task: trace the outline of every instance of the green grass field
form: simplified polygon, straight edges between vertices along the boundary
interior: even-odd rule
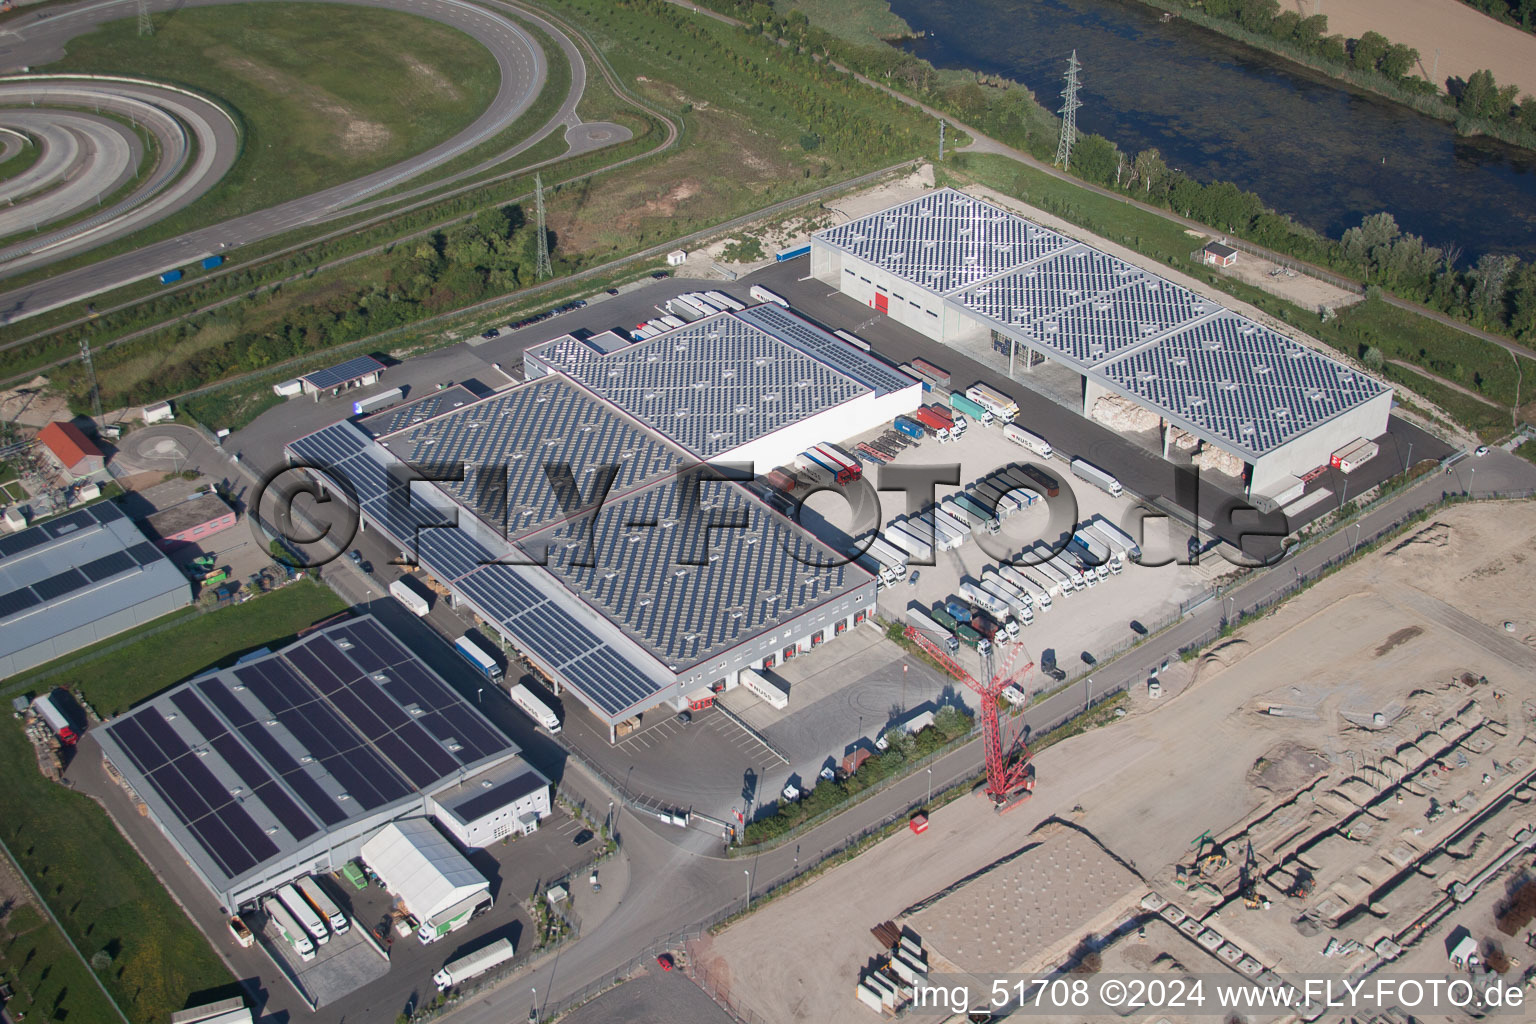
[[[34,905],[22,904],[13,908],[0,927],[0,974],[12,985],[14,995],[5,1007],[13,1018],[24,1013],[29,1020],[108,1022],[119,1019],[106,998],[89,976],[89,968],[70,948],[60,931]]]
[[[68,44],[66,57],[46,70],[126,73],[183,84],[220,99],[236,111],[244,127],[243,151],[236,165],[209,194],[157,228],[161,236],[266,207],[382,168],[448,139],[482,112],[499,87],[494,57],[471,37],[435,22],[405,14],[336,5],[265,3],[181,10],[156,17],[156,33],[148,39],[138,37],[134,19],[113,22]]]
[[[104,717],[109,717],[203,669],[228,662],[240,654],[290,637],[299,629],[341,611],[345,606],[331,590],[313,581],[302,581],[244,603],[184,619],[168,629],[122,646],[123,636],[110,639],[6,682],[9,692],[66,664],[70,667],[46,678],[48,687],[63,686],[82,693]]]

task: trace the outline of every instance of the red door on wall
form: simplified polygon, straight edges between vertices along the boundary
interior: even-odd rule
[[[874,308],[881,313],[888,313],[888,297],[886,294],[877,292],[874,299]]]

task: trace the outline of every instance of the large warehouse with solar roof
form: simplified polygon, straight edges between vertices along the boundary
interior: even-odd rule
[[[920,384],[777,306],[712,316],[638,344],[606,352],[569,336],[532,349],[526,358],[528,382],[431,416],[393,414],[392,433],[345,421],[288,444],[291,461],[313,467],[323,483],[360,507],[363,528],[382,531],[561,690],[575,695],[613,735],[616,725],[655,706],[676,707],[737,683],[740,671],[794,657],[863,621],[874,608],[874,578],[772,511],[739,484],[699,479],[699,461],[755,463],[762,472],[818,441],[860,434],[919,404]],[[601,511],[593,518],[594,495],[602,495]]]
[[[810,269],[815,277],[932,339],[957,347],[1007,351],[1011,371],[1047,360],[1078,374],[1085,415],[1106,395],[1125,399],[1158,416],[1166,456],[1172,427],[1240,460],[1252,495],[1275,493],[1304,473],[1328,462],[1330,454],[1351,440],[1385,434],[1392,398],[1390,387],[1171,281],[954,189],[945,188],[814,235]]]
[[[520,764],[516,745],[369,616],[320,629],[286,648],[205,675],[164,692],[94,731],[108,760],[148,808],[156,824],[227,909],[232,909],[301,875],[335,869],[360,853],[365,841],[386,823],[413,816],[441,815],[444,807],[458,805],[462,783],[497,767],[509,772]],[[466,821],[463,809],[449,828],[458,835],[501,808],[473,807],[475,819]],[[525,765],[515,775],[548,783]],[[529,796],[526,786],[500,803],[509,804]]]

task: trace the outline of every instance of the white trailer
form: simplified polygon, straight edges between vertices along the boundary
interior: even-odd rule
[[[1003,436],[1010,441],[1026,448],[1043,458],[1050,458],[1053,454],[1053,448],[1046,439],[1039,435],[1010,423],[1003,427]]]
[[[996,569],[985,569],[982,574],[982,583],[991,587],[1008,601],[1028,607],[1033,607],[1033,597],[1006,578]]]
[[[310,937],[278,899],[269,897],[262,901],[263,910],[278,929],[282,937],[299,956],[302,961],[307,962],[316,958],[316,947]]]
[[[1001,471],[999,475],[1014,488],[1014,492],[1024,497],[1027,504],[1032,505],[1041,500],[1042,496],[1039,491],[1040,486],[1039,482],[1031,479],[1020,469],[1010,466]]]
[[[389,586],[389,593],[418,617],[425,617],[431,608],[427,598],[418,591],[412,583],[408,582],[409,577],[403,577],[392,582]]]
[[[697,305],[686,296],[678,296],[666,302],[666,308],[670,313],[689,321],[701,319],[709,313],[709,311]]]
[[[316,912],[291,884],[280,886],[276,893],[283,906],[287,908],[297,922],[307,931],[317,944],[322,945],[329,941],[330,933],[325,923]]]
[[[1074,556],[1068,551],[1063,550],[1056,553],[1051,563],[1060,569],[1075,589],[1080,590],[1096,584],[1097,579],[1091,571],[1085,573],[1082,566]]]
[[[1060,572],[1050,561],[1046,560],[1037,563],[1032,566],[1046,583],[1049,593],[1053,596],[1062,597],[1066,596],[1076,589],[1071,583],[1067,576]],[[1038,556],[1039,552],[1030,552]]]
[[[1018,415],[1019,410],[1016,401],[999,391],[984,384],[979,383],[967,389],[965,397],[988,411],[995,419],[1005,423],[1010,422]]]
[[[995,595],[984,589],[978,584],[969,580],[963,580],[958,585],[957,592],[979,607],[998,616],[1006,616],[1009,612],[1008,603]]]
[[[930,560],[932,556],[932,546],[926,541],[903,529],[900,524],[893,523],[888,525],[883,534],[884,538],[889,542],[906,551],[913,557],[922,560]]]
[[[787,309],[789,305],[787,300],[773,292],[755,284],[749,290],[749,295],[756,303],[773,303]]]
[[[745,308],[743,304],[722,292],[713,290],[702,293],[704,297],[719,307],[728,311],[736,311]]]
[[[1085,524],[1074,533],[1073,539],[1090,557],[1096,568],[1102,568],[1109,572],[1120,573],[1119,557],[1097,533],[1090,530]]]
[[[868,554],[875,558],[878,563],[891,570],[899,577],[904,577],[907,572],[908,553],[884,540],[877,535],[871,540],[867,549]]]
[[[558,717],[554,711],[523,684],[515,684],[509,688],[509,696],[513,704],[551,733],[558,733],[562,729]]]
[[[1126,558],[1132,561],[1139,560],[1141,553],[1139,546],[1128,534],[1101,516],[1096,516],[1086,525],[1090,527],[1108,543],[1112,550],[1117,550]]]
[[[329,925],[332,931],[339,935],[348,931],[351,925],[347,917],[331,899],[321,889],[316,879],[307,876],[296,881],[294,886],[304,898]]]
[[[1021,593],[994,574],[988,573],[989,578],[984,578],[981,582],[982,588],[1005,602],[1018,619],[1033,621],[1032,599]]]
[[[834,332],[836,336],[846,341],[855,347],[865,352],[869,352],[872,350],[870,344],[862,339],[844,330],[838,330]]]
[[[513,959],[515,955],[515,947],[509,939],[503,938],[483,948],[451,962],[434,975],[434,983],[442,991],[478,976]]]
[[[958,532],[963,536],[968,535],[971,531],[969,524],[962,518],[953,514],[951,510],[941,504],[934,508],[936,522],[941,522],[951,529]]]
[[[935,514],[934,520],[936,545],[940,551],[947,551],[959,549],[965,542],[966,534],[942,520]]]
[[[771,680],[751,669],[742,669],[739,676],[740,683],[749,691],[776,709],[781,710],[788,708],[789,696],[787,692]]]
[[[1052,601],[1051,596],[1043,586],[1031,577],[1011,565],[1001,565],[998,570],[999,575],[1013,583],[1022,591],[1030,595],[1035,605],[1043,611],[1052,608]]]
[[[1073,458],[1070,463],[1070,468],[1073,474],[1101,489],[1113,497],[1120,497],[1123,493],[1123,487],[1115,477],[1106,471],[1081,458]]]
[[[383,409],[400,401],[404,396],[404,390],[398,386],[377,394],[353,402],[354,415],[363,415]]]
[[[668,314],[661,317],[660,321],[667,329],[676,329],[686,326],[686,322],[682,319],[676,316]]]
[[[713,302],[704,293],[685,293],[683,297],[690,303],[703,311],[706,316],[725,311],[725,307]]]
[[[947,648],[951,652],[958,651],[958,641],[952,633],[918,609],[912,608],[907,610],[907,619],[910,624]]]

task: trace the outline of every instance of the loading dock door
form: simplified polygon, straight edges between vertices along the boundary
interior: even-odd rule
[[[874,299],[874,308],[880,313],[888,313],[888,296],[883,293],[877,292]]]

